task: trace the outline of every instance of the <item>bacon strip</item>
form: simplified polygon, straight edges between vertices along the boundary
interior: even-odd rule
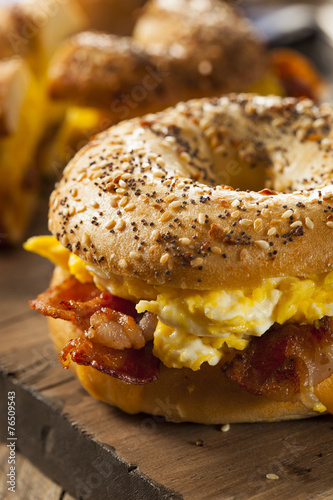
[[[315,385],[331,375],[333,371],[333,318],[324,317],[319,323],[317,328],[313,325],[286,324],[282,326],[274,326],[260,338],[253,339],[244,353],[236,355],[232,361],[225,364],[222,368],[228,378],[238,384],[252,394],[261,395],[280,401],[294,401],[298,399],[302,391],[307,387]]]
[[[97,343],[94,343],[83,337],[69,341],[59,355],[61,363],[67,368],[70,358],[79,365],[90,366],[101,372],[124,381],[124,382],[139,385],[149,383],[157,379],[159,360],[153,355],[151,342],[147,343],[142,349],[132,349],[116,350]]]
[[[154,357],[150,343],[145,342],[151,338],[151,330],[157,319],[137,314],[134,304],[127,300],[114,296],[108,292],[98,290],[93,282],[82,284],[72,276],[60,284],[50,288],[30,302],[30,307],[47,316],[72,322],[83,333],[77,338],[69,341],[59,355],[61,363],[67,368],[71,360],[79,364],[92,367],[100,371],[129,383],[138,384],[149,383],[157,378],[159,361]]]
[[[84,330],[88,329],[90,324],[90,317],[102,308],[106,307],[136,318],[137,314],[134,304],[129,301],[115,296],[106,291],[100,292],[93,282],[85,283],[80,283],[75,277],[71,276],[59,285],[51,287],[41,294],[36,299],[29,302],[30,307],[36,310],[46,316],[50,316],[56,319],[61,319],[71,321]]]

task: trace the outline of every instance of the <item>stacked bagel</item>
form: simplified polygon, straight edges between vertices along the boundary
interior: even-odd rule
[[[162,0],[151,0],[146,3],[137,20],[131,37],[122,37],[93,32],[85,32],[71,38],[56,54],[49,72],[49,92],[53,102],[67,106],[66,116],[57,134],[43,151],[42,164],[45,171],[61,170],[78,149],[86,143],[90,136],[122,120],[161,110],[182,100],[217,95],[233,91],[248,91],[264,95],[271,94],[300,96],[305,95],[317,100],[321,94],[322,86],[321,78],[306,58],[291,50],[280,50],[268,53],[263,42],[250,24],[233,5],[219,0],[183,0],[179,2],[169,2]]]
[[[47,73],[51,58],[63,41],[72,35],[85,29],[99,27],[103,17],[105,29],[111,29],[117,21],[120,34],[129,33],[132,23],[130,14],[133,9],[139,7],[143,2],[139,0],[129,0],[121,5],[116,1],[90,0],[32,0],[24,2],[19,1],[0,6],[0,235],[0,245],[20,242],[34,208],[37,196],[40,173],[37,169],[39,150],[48,137],[53,135],[64,119],[66,108],[63,104],[53,103],[48,94]],[[112,13],[112,20],[106,21]],[[127,22],[120,22],[120,18]],[[93,9],[94,16],[90,15]],[[128,16],[127,21],[123,19]]]
[[[0,243],[16,243],[20,241],[34,208],[37,194],[37,176],[35,156],[37,147],[45,131],[50,115],[52,120],[59,120],[59,110],[54,110],[48,101],[46,87],[46,76],[49,60],[63,40],[74,33],[88,27],[88,20],[76,0],[68,2],[56,2],[52,0],[35,0],[29,2],[0,7],[0,119],[1,123],[0,138]]]

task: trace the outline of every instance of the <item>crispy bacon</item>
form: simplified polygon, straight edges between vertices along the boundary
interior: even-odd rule
[[[94,313],[105,307],[112,309],[133,317],[137,316],[135,305],[129,301],[115,296],[105,291],[101,292],[93,282],[85,283],[80,283],[75,277],[71,276],[59,285],[51,287],[41,294],[36,299],[29,302],[31,308],[36,310],[46,316],[50,316],[56,319],[61,319],[71,321],[84,330],[89,328],[90,318]]]
[[[319,73],[312,63],[305,57],[298,52],[290,49],[282,48],[278,48],[271,51],[270,54],[274,74],[278,77],[286,93],[286,95],[296,97],[307,97],[315,101],[320,101],[323,85],[323,81]]]
[[[83,337],[79,337],[68,342],[59,355],[60,360],[65,367],[68,367],[70,358],[79,365],[90,366],[105,374],[115,377],[125,382],[139,385],[149,383],[157,379],[158,375],[158,368],[159,360],[153,355],[151,342],[146,344],[142,349],[127,349],[119,350],[110,348],[98,343],[94,343]]]
[[[135,321],[133,317],[124,314],[109,308],[102,307],[101,309],[93,314],[90,319],[90,326],[86,334],[87,337],[94,342],[102,344],[115,349],[126,349],[130,348],[141,349],[145,344],[145,339],[142,330]]]
[[[30,303],[30,307],[47,316],[72,322],[78,327],[79,337],[68,342],[60,354],[60,360],[66,368],[71,360],[83,365],[90,366],[102,372],[130,383],[141,384],[150,382],[157,377],[158,365],[158,360],[153,356],[151,347],[147,346],[146,341],[151,340],[157,321],[154,315],[147,313],[140,315],[136,312],[135,306],[132,302],[115,296],[106,291],[100,292],[93,282],[82,284],[72,276],[59,285],[51,287]]]
[[[282,326],[275,325],[260,338],[253,339],[244,353],[238,355],[230,362],[226,364],[222,368],[228,378],[237,383],[249,392],[254,394],[261,395],[280,401],[294,401],[298,399],[304,389],[317,384],[333,373],[333,318],[326,317],[318,323],[317,328],[313,325],[286,324]]]

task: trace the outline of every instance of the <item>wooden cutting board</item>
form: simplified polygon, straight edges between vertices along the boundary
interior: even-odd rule
[[[47,286],[53,268],[46,260],[18,249],[0,253],[0,437],[5,441],[8,437],[6,420],[8,391],[15,391],[17,449],[25,455],[43,472],[78,499],[148,500],[153,499],[281,499],[333,499],[333,417],[327,416],[307,420],[277,423],[247,424],[231,425],[229,432],[222,432],[220,427],[189,424],[175,424],[163,422],[160,418],[147,415],[130,416],[93,399],[85,393],[71,373],[62,369],[48,337],[46,319],[28,309],[28,299],[33,298]],[[31,234],[45,233],[46,210],[44,206],[40,219],[36,221]],[[275,474],[279,479],[267,479],[266,474]]]

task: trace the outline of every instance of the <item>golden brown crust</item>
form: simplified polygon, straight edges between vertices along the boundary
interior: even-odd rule
[[[168,92],[164,92],[165,84],[162,85],[163,76],[158,68],[153,56],[140,44],[134,42],[131,38],[92,32],[83,32],[74,37],[59,50],[56,57],[51,65],[49,73],[49,94],[53,100],[65,100],[82,105],[100,107],[114,114],[118,120],[137,115],[138,105],[143,113],[168,105],[170,101],[170,96]],[[131,99],[132,92],[133,103],[129,106],[121,100],[124,95]],[[140,89],[134,90],[139,85]]]
[[[202,78],[207,70],[211,79],[219,82],[220,88],[220,93],[245,90],[251,84],[261,79],[267,68],[268,63],[263,42],[255,31],[253,26],[241,13],[236,7],[225,1],[207,0],[203,2],[199,0],[151,0],[146,3],[142,14],[138,19],[133,32],[133,38],[148,46],[152,44],[160,44],[166,47],[174,47],[173,51],[179,54],[180,63],[178,70],[188,77],[189,81],[194,78]]]
[[[109,109],[120,119],[159,109],[193,97],[211,96],[229,92],[245,90],[252,84],[260,80],[267,70],[266,50],[247,21],[240,16],[232,7],[218,0],[210,0],[199,7],[197,0],[189,0],[172,11],[160,2],[151,2],[140,19],[135,32],[135,38],[122,38],[111,35],[92,33],[83,34],[73,38],[59,52],[50,71],[50,94],[54,99],[69,100],[85,106],[97,106]],[[149,32],[153,29],[152,38],[144,36],[146,28]],[[174,37],[174,27],[178,34]],[[124,107],[128,111],[124,115]]]
[[[152,383],[141,386],[126,383],[104,374],[90,367],[81,366],[71,363],[71,367],[87,391],[96,398],[130,413],[146,412],[155,416],[164,416],[168,420],[177,422],[188,421],[206,424],[217,424],[243,422],[274,421],[310,417],[317,414],[300,403],[290,403],[278,402],[259,396],[252,395],[231,382],[222,373],[219,365],[213,367],[205,363],[200,370],[195,372],[187,368],[177,369],[167,368],[161,362],[161,368],[158,380]],[[48,318],[51,336],[57,350],[61,351],[68,341],[78,336],[78,332],[74,325],[63,320]],[[53,278],[52,284],[58,283],[66,276],[63,271],[57,268]]]
[[[316,107],[309,101],[273,97],[265,98],[242,95],[191,101],[157,114],[121,123],[99,135],[80,151],[66,168],[62,179],[51,196],[49,219],[50,230],[63,245],[88,262],[98,265],[101,271],[139,278],[150,283],[190,289],[226,289],[252,287],[269,277],[306,275],[330,271],[333,267],[332,228],[333,193],[331,167],[332,151],[332,111],[330,106]],[[269,186],[284,193],[238,191],[219,185],[219,180],[228,174],[232,185],[238,169],[241,177],[263,164],[268,165]]]

